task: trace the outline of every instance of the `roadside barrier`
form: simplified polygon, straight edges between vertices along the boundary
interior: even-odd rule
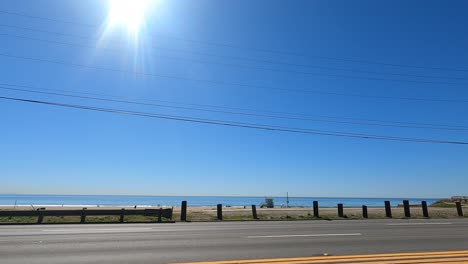
[[[181,210],[180,221],[186,221],[187,219],[187,201],[182,201],[181,204]]]
[[[461,202],[456,202],[456,204],[457,212],[458,216],[462,217],[464,216],[462,208]]]
[[[338,204],[338,217],[339,217],[343,218],[344,216],[343,204],[339,203],[341,204]]]
[[[362,212],[363,218],[368,218],[368,207],[364,205],[362,207]]]
[[[258,219],[256,207],[256,205],[252,205],[251,208],[252,206],[252,211],[253,219]]]
[[[405,217],[410,218],[411,216],[410,209],[409,200],[403,200],[404,212]]]
[[[157,222],[162,222],[162,218],[170,219],[172,222],[173,212],[173,208],[145,209],[108,209],[89,209],[85,208],[81,209],[65,210],[45,210],[45,208],[41,208],[36,210],[0,210],[0,217],[37,217],[37,224],[40,224],[44,222],[44,217],[55,216],[63,217],[64,216],[80,216],[80,223],[86,223],[87,216],[119,216],[118,222],[123,223],[126,216],[136,215],[157,217]],[[184,222],[187,221],[188,209],[187,201],[181,201],[180,221]],[[405,218],[411,218],[410,206],[419,207],[416,205],[410,205],[408,200],[403,200],[403,209]],[[390,201],[384,201],[385,216],[388,218],[392,218],[392,210]],[[421,201],[422,216],[429,219],[429,211],[427,201]],[[217,204],[216,209],[216,220],[223,221],[223,204]],[[313,201],[312,209],[314,218],[320,218],[319,211],[319,205],[318,201]],[[337,214],[339,218],[346,218],[344,211],[344,207],[343,203],[337,203]],[[464,216],[463,209],[461,202],[455,202],[456,211],[458,216],[462,217]],[[260,219],[257,210],[256,205],[251,205],[252,219],[256,220]],[[368,206],[362,204],[362,218],[369,219]],[[247,209],[245,205],[243,209]]]
[[[81,210],[42,210],[42,209],[27,211],[29,210],[4,210],[0,211],[0,217],[37,217],[37,224],[42,224],[44,217],[49,216],[80,216],[80,223],[86,223],[86,216],[120,216],[119,222],[124,222],[124,216],[136,215],[149,216],[153,216],[158,217],[156,222],[162,222],[162,218],[172,219],[172,208],[161,209],[135,209],[127,210],[123,209],[97,210],[87,210],[85,207]]]
[[[222,204],[218,204],[217,207],[217,219],[221,221],[222,219],[223,221],[222,208]]]
[[[429,216],[428,208],[427,203],[426,201],[422,201],[421,204],[423,215],[424,217],[428,218]]]
[[[392,218],[392,213],[390,201],[384,201],[386,216],[388,218]]]
[[[314,217],[318,218],[320,217],[319,214],[319,208],[318,201],[313,201],[313,213]]]

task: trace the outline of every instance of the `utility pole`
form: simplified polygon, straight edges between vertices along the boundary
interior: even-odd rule
[[[289,200],[288,191],[287,194],[286,200],[287,206],[288,209],[289,207]]]

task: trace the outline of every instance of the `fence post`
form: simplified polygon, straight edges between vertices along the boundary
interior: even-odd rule
[[[41,211],[42,210],[38,209],[37,208],[38,214],[37,224],[42,224],[43,220],[43,216]]]
[[[217,219],[219,220],[223,220],[222,211],[222,204],[217,204]]]
[[[162,221],[162,213],[163,209],[161,208],[159,208],[158,213],[158,223],[161,223]]]
[[[392,213],[390,201],[385,201],[384,204],[385,202],[385,207],[386,217],[391,218],[392,218]]]
[[[182,201],[181,206],[181,210],[180,221],[184,221],[184,223],[187,219],[187,201]]]
[[[256,207],[256,205],[252,205],[252,209],[253,219],[258,219]]]
[[[86,212],[87,208],[83,208],[81,214],[80,224],[81,223],[85,223],[86,219]]]
[[[362,209],[363,218],[368,218],[368,207],[364,205],[363,204]]]
[[[342,218],[344,217],[344,215],[343,204],[339,203],[341,204],[338,204],[338,216]]]
[[[123,207],[121,210],[119,222],[122,223],[124,222],[124,213],[125,209]]]
[[[428,208],[427,203],[426,201],[421,201],[422,210],[423,214],[424,217],[428,218],[429,216]]]
[[[410,209],[409,200],[403,200],[404,211],[405,217],[410,218],[411,216]]]
[[[456,205],[458,216],[462,217],[464,216],[462,208],[461,202],[456,202]]]
[[[319,218],[319,212],[318,201],[313,201],[313,213],[314,217]]]

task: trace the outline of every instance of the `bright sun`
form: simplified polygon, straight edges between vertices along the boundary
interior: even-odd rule
[[[145,12],[148,11],[149,6],[152,0],[110,0],[109,25],[113,27],[116,26],[125,26],[129,32],[137,33],[141,26],[144,21],[145,16]]]

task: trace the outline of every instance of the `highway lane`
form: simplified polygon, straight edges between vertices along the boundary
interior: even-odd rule
[[[249,222],[186,223],[166,224],[126,224],[44,225],[14,226],[0,226],[0,263],[164,263],[240,259],[302,257],[318,256],[323,254],[338,255],[457,250],[468,250],[468,219],[433,219],[431,220],[345,220],[329,221]]]

